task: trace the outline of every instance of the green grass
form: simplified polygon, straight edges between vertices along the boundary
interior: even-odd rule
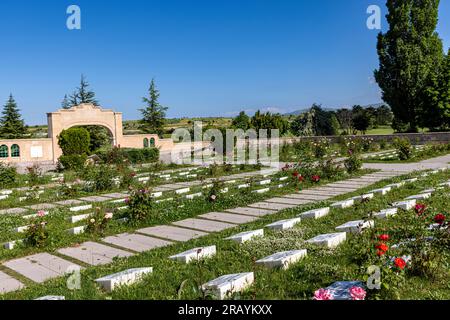
[[[449,178],[449,173],[441,173],[394,190],[384,197],[378,196],[372,200],[344,210],[333,210],[329,215],[319,220],[304,220],[292,230],[281,232],[266,231],[266,237],[240,245],[223,239],[235,233],[264,227],[267,223],[295,216],[308,209],[324,206],[327,202],[308,205],[282,211],[276,215],[265,217],[255,222],[184,243],[178,243],[168,247],[157,249],[137,255],[127,259],[119,259],[107,266],[90,267],[82,271],[82,281],[81,290],[72,291],[66,288],[66,278],[59,278],[40,285],[24,280],[28,287],[21,291],[4,295],[3,299],[32,299],[45,295],[63,295],[68,299],[199,299],[200,295],[195,289],[198,285],[225,274],[255,271],[255,283],[250,289],[234,298],[245,299],[309,299],[315,290],[341,280],[357,280],[361,275],[360,266],[352,260],[353,245],[358,242],[357,236],[350,236],[348,241],[334,250],[320,249],[304,242],[317,234],[333,232],[335,227],[348,221],[363,218],[370,212],[386,208],[391,203],[409,196]],[[399,292],[402,299],[450,299],[450,276],[448,267],[442,265],[440,277],[436,279],[408,276],[406,286]],[[154,272],[135,285],[120,288],[109,294],[102,291],[94,284],[93,279],[130,268],[154,266]],[[269,270],[255,266],[254,261],[277,251],[308,248],[308,257],[296,264],[286,271],[278,270]],[[203,262],[185,265],[169,260],[168,256],[199,246],[213,245],[217,245],[218,252],[216,256]],[[426,203],[437,211],[448,212],[449,200],[447,195],[448,189],[434,196]],[[342,199],[400,180],[396,178],[383,181],[364,189],[336,198]],[[397,223],[396,219],[377,221],[377,228],[388,228],[391,223]],[[446,256],[448,265],[448,248],[443,248],[442,254]],[[179,291],[180,285],[184,282],[184,290]],[[403,240],[398,237],[395,241]]]

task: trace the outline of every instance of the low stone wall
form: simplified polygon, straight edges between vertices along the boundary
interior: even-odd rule
[[[383,135],[366,135],[362,136],[360,135],[356,136],[352,135],[344,136],[330,136],[322,137],[318,136],[312,137],[307,137],[307,136],[295,138],[283,138],[282,140],[286,142],[291,142],[297,140],[310,140],[314,141],[322,138],[326,138],[334,142],[339,142],[343,137],[354,138],[359,138],[364,137],[373,139],[376,143],[384,140],[390,142],[396,138],[406,138],[410,140],[412,144],[438,143],[450,143],[450,132],[437,132],[435,133],[406,133]]]

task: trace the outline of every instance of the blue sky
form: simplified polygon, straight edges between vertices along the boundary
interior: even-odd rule
[[[64,94],[72,92],[78,84],[81,72],[86,75],[102,106],[124,112],[124,119],[136,119],[140,117],[138,110],[142,106],[141,97],[146,94],[150,80],[154,77],[161,92],[161,103],[169,107],[168,117],[232,115],[242,109],[251,112],[259,108],[285,112],[307,107],[316,101],[326,107],[375,103],[381,101],[379,90],[372,77],[378,62],[375,48],[377,31],[366,28],[366,8],[372,4],[380,5],[385,16],[385,0],[324,0],[314,1],[292,0],[94,0],[28,0],[1,0],[0,5],[0,104],[4,103],[12,91],[28,124],[46,124],[46,113],[58,109]],[[450,47],[450,1],[441,1],[439,32],[446,48]],[[82,30],[71,30],[66,29],[66,8],[73,3],[79,5],[82,12]]]

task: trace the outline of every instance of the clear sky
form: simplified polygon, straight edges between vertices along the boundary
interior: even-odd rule
[[[146,94],[150,80],[154,77],[161,92],[161,103],[169,107],[168,117],[232,115],[242,109],[251,112],[259,108],[285,112],[310,106],[313,102],[322,103],[324,107],[376,103],[381,101],[379,90],[373,79],[373,71],[378,65],[375,47],[377,31],[366,29],[367,7],[372,4],[381,5],[383,17],[386,13],[384,0],[130,0],[28,0],[0,0],[0,104],[4,103],[12,91],[28,124],[46,124],[46,113],[58,109],[64,94],[72,92],[78,84],[81,73],[86,75],[102,106],[124,112],[124,119],[137,119],[140,115],[137,109],[142,107],[141,97]],[[447,49],[450,45],[450,0],[441,0],[439,31]],[[66,29],[66,9],[71,3],[81,7],[82,30],[71,30]],[[383,19],[383,30],[387,26]]]

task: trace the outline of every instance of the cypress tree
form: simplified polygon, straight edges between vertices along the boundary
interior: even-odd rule
[[[381,88],[383,100],[391,107],[395,117],[394,123],[397,130],[407,130],[413,132],[417,131],[423,112],[427,107],[426,91],[431,78],[438,73],[444,56],[442,42],[435,30],[438,22],[438,9],[440,0],[387,0],[388,13],[387,18],[390,29],[385,33],[379,33],[378,38],[377,49],[380,62],[379,69],[375,71],[375,78]]]
[[[155,84],[154,79],[152,79],[149,90],[149,97],[143,97],[143,101],[146,105],[146,107],[140,110],[143,116],[141,123],[141,128],[146,132],[155,133],[161,136],[164,132],[164,128],[166,112],[168,108],[161,105],[158,100],[160,95],[157,89]]]
[[[22,118],[21,119],[20,111],[11,93],[9,98],[3,109],[2,113],[2,117],[0,119],[0,134],[3,138],[10,139],[22,138],[27,132],[27,129]]]

